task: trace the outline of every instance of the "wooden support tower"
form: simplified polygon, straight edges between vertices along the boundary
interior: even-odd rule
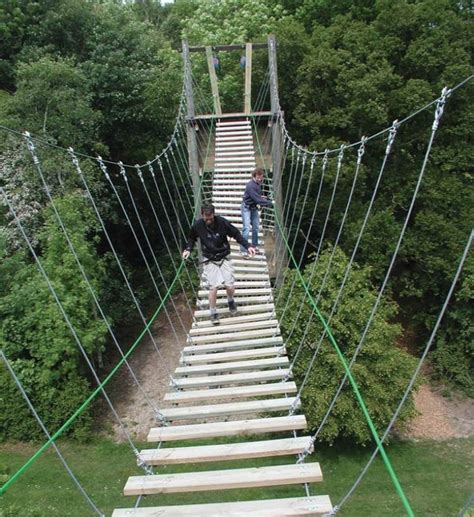
[[[252,43],[246,43],[245,64],[245,82],[244,105],[244,113],[247,115],[251,113],[251,88],[252,66]]]
[[[214,113],[217,115],[221,115],[222,113],[219,94],[217,78],[216,69],[214,65],[214,57],[212,53],[212,49],[209,45],[206,48],[206,53],[209,75],[211,84],[212,98],[213,96]]]

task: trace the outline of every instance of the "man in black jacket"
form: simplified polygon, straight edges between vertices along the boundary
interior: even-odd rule
[[[252,179],[247,183],[243,197],[241,207],[241,211],[243,227],[242,232],[243,237],[247,240],[249,238],[250,226],[252,227],[252,236],[251,238],[252,246],[256,248],[256,252],[259,252],[258,247],[259,217],[258,206],[272,206],[273,202],[262,195],[262,185],[264,178],[264,171],[260,168],[256,168],[252,174]],[[248,257],[245,247],[241,246],[240,251],[242,256]]]
[[[227,237],[233,237],[252,257],[255,253],[255,249],[243,237],[239,230],[223,217],[215,215],[215,208],[211,205],[201,207],[201,218],[192,226],[187,245],[182,255],[184,259],[188,258],[197,240],[200,240],[202,251],[204,257],[203,266],[203,275],[209,287],[209,305],[211,322],[216,325],[220,323],[216,307],[218,287],[223,284],[226,288],[230,313],[235,314],[237,309],[234,299],[235,284],[233,264],[229,258],[230,252],[230,245]]]

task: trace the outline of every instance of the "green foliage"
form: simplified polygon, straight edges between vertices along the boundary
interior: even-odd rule
[[[280,4],[263,0],[206,0],[195,3],[196,7],[195,11],[188,14],[188,19],[185,24],[184,35],[192,45],[210,45],[240,43],[265,39],[267,35],[273,31],[276,21],[284,14]]]
[[[0,277],[3,290],[0,300],[0,345],[15,369],[33,402],[50,428],[58,427],[88,393],[89,385],[85,377],[88,370],[72,334],[36,265],[25,263],[21,250],[3,260],[0,266]],[[45,212],[45,224],[40,234],[39,242],[42,249],[41,261],[86,353],[92,358],[104,349],[106,329],[103,321],[98,319],[89,291],[68,248],[66,240],[58,225],[50,207]],[[98,297],[104,285],[105,271],[103,261],[96,255],[96,224],[84,198],[77,194],[70,194],[55,200],[56,205],[80,260]],[[21,419],[14,420],[15,397],[2,400],[6,407],[1,413],[0,435],[24,439],[37,435],[38,431],[29,427],[25,429]],[[75,428],[75,432],[84,435],[90,423],[86,414],[81,424]],[[10,385],[6,393],[13,392]],[[19,425],[12,425],[12,419]]]
[[[143,161],[158,151],[165,142],[171,133],[177,113],[177,104],[181,90],[175,86],[181,82],[181,63],[179,55],[170,53],[169,46],[160,33],[153,30],[151,25],[137,20],[127,11],[117,7],[107,6],[99,10],[95,29],[89,38],[91,49],[89,57],[81,66],[89,78],[94,94],[94,106],[107,115],[101,127],[101,136],[108,144],[113,155],[132,162]],[[174,89],[170,90],[170,84],[174,84]]]
[[[471,24],[465,5],[445,0],[425,0],[418,2],[390,1],[331,2],[320,0],[298,3],[286,0],[282,5],[292,14],[279,24],[280,56],[281,98],[290,126],[290,133],[302,143],[319,150],[358,140],[364,135],[373,134],[439,96],[444,85],[453,86],[470,75],[473,41]],[[474,89],[472,81],[448,99],[411,220],[392,274],[390,286],[400,306],[403,322],[415,332],[418,346],[423,345],[442,304],[472,225],[474,200],[471,169],[473,112],[469,109]],[[357,255],[358,262],[371,266],[371,279],[378,284],[384,276],[408,208],[427,144],[434,111],[428,110],[404,125],[397,136],[376,201]],[[363,160],[366,176],[354,196],[348,220],[340,244],[347,254],[352,252],[381,164],[384,143],[373,141],[368,146]],[[330,241],[335,239],[350,186],[344,179],[339,186],[326,238]],[[456,366],[449,375],[446,362],[438,367],[439,354],[434,354],[435,368],[454,378],[459,378]],[[328,207],[331,183],[325,182],[320,206]],[[453,326],[447,334],[454,337],[457,325],[449,314],[445,323]],[[457,358],[464,365],[471,363],[466,351]],[[320,228],[316,228],[310,237],[313,242],[319,239]],[[291,72],[285,65],[290,54],[293,58]],[[299,33],[298,46],[293,42]]]
[[[468,396],[474,397],[474,345],[472,324],[474,313],[472,302],[474,294],[474,262],[472,254],[467,260],[457,289],[439,333],[434,354],[434,365],[436,370],[442,377],[447,379],[465,391]]]
[[[26,128],[34,134],[47,134],[52,136],[56,142],[63,146],[71,145],[80,149],[84,147],[87,142],[96,142],[97,128],[101,115],[91,107],[92,96],[88,86],[88,82],[84,74],[77,70],[71,61],[58,58],[44,57],[33,63],[19,64],[17,71],[17,89],[7,106],[7,125],[22,129]]]
[[[398,404],[414,370],[415,360],[396,345],[402,333],[400,325],[393,322],[398,310],[395,303],[385,300],[380,305],[367,334],[352,371],[376,427],[379,431],[385,428]],[[346,359],[350,360],[359,342],[376,296],[370,282],[370,269],[354,267],[330,324],[331,329]],[[290,300],[282,322],[284,334],[295,328],[288,342],[289,353],[293,357],[307,330],[307,334],[294,369],[294,377],[301,384],[324,327],[316,315],[311,319],[311,304],[303,298],[304,290],[297,279],[292,295],[289,291],[297,272],[290,270],[280,291],[281,300]],[[333,346],[326,337],[321,346],[302,396],[303,407],[311,428],[318,428],[344,374],[343,367]],[[319,436],[322,441],[332,442],[337,439],[345,438],[364,444],[371,440],[370,431],[350,385],[346,383],[328,419]],[[349,260],[339,248],[335,252],[331,269],[324,284],[324,276],[329,264],[331,249],[327,249],[320,256],[318,262],[307,265],[303,275],[314,295],[321,289],[319,309],[325,317],[329,316]],[[400,414],[398,422],[402,426],[413,414],[413,403],[409,398]],[[301,305],[301,314],[295,323]]]
[[[274,32],[277,22],[284,14],[281,4],[262,0],[206,0],[195,3],[195,11],[189,11],[183,30],[183,36],[192,45],[243,44],[247,42],[259,42],[266,41],[268,34]],[[220,69],[218,73],[219,91],[223,111],[232,112],[242,112],[244,75],[239,66],[240,51],[226,52],[219,53]],[[206,60],[198,58],[193,60],[193,73],[202,91],[210,91]]]

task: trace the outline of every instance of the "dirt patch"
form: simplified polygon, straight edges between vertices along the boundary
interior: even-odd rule
[[[168,304],[169,319],[164,311],[160,314],[151,329],[154,341],[147,335],[130,357],[129,363],[138,381],[138,385],[129,369],[124,366],[117,374],[109,390],[109,395],[117,413],[134,439],[145,440],[150,428],[156,425],[154,409],[164,407],[163,398],[169,388],[170,376],[178,365],[181,352],[186,342],[186,330],[190,328],[192,321],[192,316],[184,299],[178,296],[173,299],[178,313]],[[125,440],[125,435],[115,417],[107,409],[106,420],[112,423],[111,433],[117,441]],[[173,333],[172,326],[176,329]]]
[[[474,435],[474,399],[462,398],[456,395],[450,398],[443,397],[440,388],[436,389],[427,384],[423,384],[414,396],[415,406],[419,414],[411,421],[406,430],[400,435],[404,438],[413,439],[425,439],[444,440],[454,438],[468,437]]]

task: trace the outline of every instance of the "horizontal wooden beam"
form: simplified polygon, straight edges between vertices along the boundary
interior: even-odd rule
[[[211,47],[212,51],[223,51],[242,50],[246,49],[246,44],[233,44],[229,45],[217,45]],[[189,52],[206,52],[206,46],[189,46]],[[252,46],[253,49],[264,49],[268,48],[268,43],[253,43]]]
[[[218,118],[221,119],[229,118],[250,117],[272,116],[272,111],[260,111],[258,112],[254,112],[246,114],[244,113],[222,113],[221,115],[211,114],[205,114],[197,115],[192,118],[194,120],[202,120]]]

